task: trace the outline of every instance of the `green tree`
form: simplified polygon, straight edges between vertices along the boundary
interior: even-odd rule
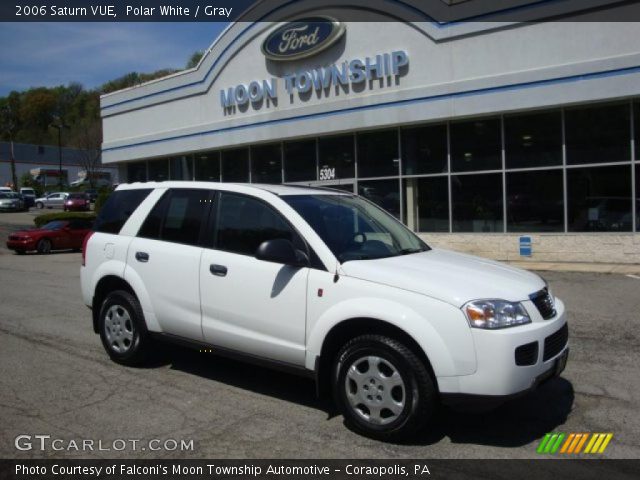
[[[197,66],[204,55],[204,51],[199,50],[195,52],[190,56],[186,66],[186,69],[191,69],[196,67]]]

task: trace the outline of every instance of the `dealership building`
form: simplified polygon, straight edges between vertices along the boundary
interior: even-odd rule
[[[311,8],[322,3],[303,1],[258,2],[248,17],[232,24],[212,43],[197,68],[101,97],[104,132],[103,164],[118,166],[120,182],[175,179],[226,182],[281,183],[335,188],[356,192],[377,203],[421,235],[430,244],[503,260],[640,263],[640,118],[640,23],[583,21],[579,9],[608,2],[568,2],[576,15],[567,21],[434,21],[419,1],[351,1],[349,7]],[[526,14],[533,20],[540,2],[531,2]],[[609,12],[619,18],[625,13],[610,6]]]

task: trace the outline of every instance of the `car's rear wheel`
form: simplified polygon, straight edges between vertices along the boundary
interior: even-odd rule
[[[43,254],[47,254],[51,252],[51,249],[52,245],[50,240],[46,238],[43,238],[38,241],[37,245],[37,249],[38,253]]]
[[[409,348],[400,341],[381,335],[362,335],[351,340],[340,350],[333,371],[333,385],[335,399],[349,426],[364,435],[383,440],[401,440],[415,434],[426,425],[436,405],[436,389],[432,378],[423,361]]]
[[[43,209],[44,207],[44,206],[43,202],[38,202],[37,201],[36,206],[39,209]]]
[[[142,310],[138,300],[129,292],[122,290],[111,292],[104,300],[99,313],[99,332],[104,347],[112,360],[123,365],[134,366],[142,364],[149,358],[152,341],[147,331]]]

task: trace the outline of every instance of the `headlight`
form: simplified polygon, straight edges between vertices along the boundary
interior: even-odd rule
[[[498,329],[526,324],[531,322],[531,320],[522,304],[518,302],[510,302],[502,300],[493,299],[489,300],[478,300],[467,303],[463,308],[468,320],[470,326],[474,328],[489,329]]]

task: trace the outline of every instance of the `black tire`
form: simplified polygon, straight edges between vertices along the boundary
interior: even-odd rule
[[[108,294],[102,303],[99,314],[99,333],[104,347],[112,360],[120,364],[130,366],[140,366],[147,362],[151,356],[152,342],[146,326],[141,306],[135,296],[125,290],[118,290]],[[126,346],[127,339],[117,338],[117,328],[121,331],[131,331],[131,338]],[[112,325],[118,313],[124,317],[128,317],[131,324],[127,324],[127,320],[121,321],[120,326]],[[122,344],[122,348],[120,352],[115,343]],[[116,312],[119,308],[122,312]]]
[[[44,208],[44,204],[41,202],[37,202],[35,206],[39,209],[43,209]]]
[[[51,240],[47,238],[43,238],[38,241],[37,246],[38,247],[36,247],[39,254],[47,254],[51,252],[52,247]]]
[[[354,430],[368,437],[386,441],[401,441],[410,438],[425,427],[437,405],[437,389],[426,365],[414,352],[400,341],[381,335],[362,335],[351,340],[340,350],[334,364],[332,380],[335,401],[343,415],[348,426]],[[359,386],[350,378],[347,387],[347,372],[354,365],[360,372],[361,361],[367,357],[375,357],[383,360],[378,365],[379,373],[386,369],[391,372],[395,369],[401,378],[403,385],[387,392],[399,406],[397,414],[383,407],[378,415],[378,421],[387,423],[382,424],[374,422],[374,409],[367,413],[369,406],[374,406],[375,399],[367,396],[368,400],[359,397],[366,392],[362,388],[380,388],[385,380],[380,381],[376,371],[368,377],[363,377],[363,386]],[[347,388],[351,389],[350,396],[362,404],[358,406],[352,405],[347,394]],[[386,401],[383,390],[378,399]],[[378,379],[378,384],[364,386],[364,384],[373,383]],[[367,370],[359,375],[369,375]],[[371,419],[366,419],[367,414]]]
[[[23,250],[16,250],[16,254],[20,255],[24,255],[25,253],[25,251]]]

